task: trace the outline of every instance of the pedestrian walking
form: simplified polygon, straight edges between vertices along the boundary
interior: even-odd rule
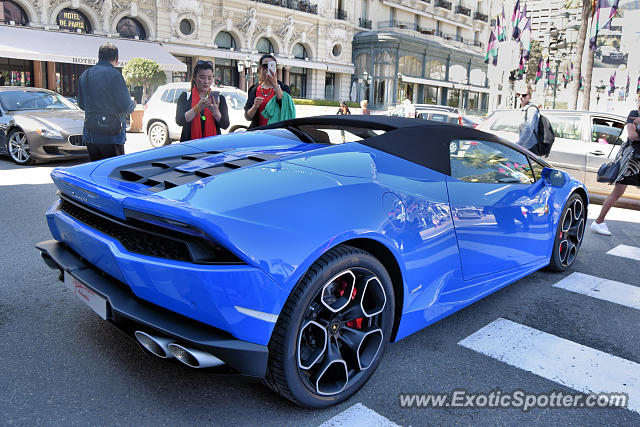
[[[213,61],[199,60],[193,70],[190,91],[182,93],[178,99],[176,109],[176,122],[182,129],[180,141],[182,142],[221,134],[221,129],[226,129],[230,122],[225,97],[217,91],[211,89],[214,80]]]
[[[604,220],[610,209],[625,192],[628,185],[640,186],[640,119],[638,109],[631,111],[628,116],[626,128],[628,133],[628,139],[621,146],[614,162],[619,163],[619,171],[613,189],[604,202],[599,215],[591,224],[590,229],[599,234],[609,236],[612,234]],[[638,106],[640,109],[640,95],[637,99]]]
[[[370,110],[368,107],[368,100],[365,99],[360,102],[361,112],[362,115],[370,115]]]
[[[537,107],[531,102],[532,92],[532,87],[529,85],[520,85],[517,90],[516,94],[519,99],[521,110],[523,113],[523,118],[519,126],[519,136],[518,145],[530,150],[537,146],[538,140],[537,134],[540,115]]]
[[[251,121],[249,128],[265,125],[279,121],[295,118],[295,106],[291,97],[291,92],[289,86],[278,80],[276,75],[277,63],[276,59],[270,54],[264,54],[259,61],[259,83],[252,85],[249,89],[247,101],[244,108],[245,112],[245,118]],[[275,96],[275,102],[271,102]],[[263,114],[266,109],[267,115]]]
[[[124,146],[126,138],[126,116],[132,113],[135,107],[135,103],[131,98],[123,77],[116,69],[118,62],[118,49],[113,43],[107,42],[99,47],[97,64],[82,73],[79,79],[78,92],[78,107],[85,111],[85,118],[83,132],[83,142],[86,144],[91,161],[102,159],[124,154]]]

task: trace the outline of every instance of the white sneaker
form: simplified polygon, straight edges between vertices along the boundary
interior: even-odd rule
[[[590,229],[591,227],[591,230],[598,234],[604,235],[607,236],[611,236],[612,234],[609,230],[605,222],[599,223],[599,224],[594,220],[591,224]]]

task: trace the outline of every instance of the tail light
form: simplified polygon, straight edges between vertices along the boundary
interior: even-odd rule
[[[463,126],[463,123],[462,116],[458,116],[458,124],[461,126]]]

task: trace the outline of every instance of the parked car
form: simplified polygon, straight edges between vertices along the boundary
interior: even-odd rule
[[[626,118],[615,114],[584,111],[558,110],[543,110],[542,112],[549,120],[554,130],[556,138],[550,154],[547,159],[553,166],[569,173],[574,177],[584,183],[590,192],[602,195],[610,194],[612,187],[606,183],[597,182],[597,172],[602,163],[615,157],[622,142],[627,139],[625,127]],[[499,110],[491,114],[478,128],[485,131],[491,132],[512,142],[518,142],[518,127],[523,119],[523,113],[519,110]],[[640,200],[640,189],[634,186],[629,186],[623,197]]]
[[[426,104],[409,104],[409,108],[412,108],[415,112],[419,109],[427,110],[427,109],[435,111],[444,111],[454,113],[459,113],[458,108],[444,105]],[[406,117],[405,109],[407,108],[407,105],[403,103],[398,105],[387,113],[388,116],[399,117]]]
[[[0,154],[7,155],[16,163],[21,165],[63,159],[83,157],[88,155],[87,150],[82,141],[82,134],[84,119],[84,112],[59,94],[45,89],[25,87],[10,87],[0,87]]]
[[[263,379],[270,388],[304,407],[326,407],[346,400],[362,387],[378,367],[388,342],[403,338],[543,267],[566,272],[575,260],[583,239],[588,203],[587,191],[581,183],[520,147],[477,129],[420,120],[378,116],[340,116],[330,115],[289,120],[246,132],[210,137],[51,172],[61,198],[45,214],[54,239],[37,245],[48,265],[61,271],[65,284],[104,319],[122,329],[153,356],[171,358],[197,369],[225,364],[242,373]],[[428,366],[431,355],[423,354],[420,366]]]
[[[477,122],[461,115],[458,109],[454,107],[426,104],[410,104],[410,109],[412,107],[413,117],[428,120],[432,120],[444,123],[458,124],[462,126],[473,127],[477,127]],[[406,117],[406,105],[402,104],[387,113],[388,116],[399,117]]]
[[[152,146],[159,147],[180,139],[182,128],[176,124],[175,120],[177,101],[181,94],[189,91],[191,87],[189,82],[177,82],[159,86],[145,106],[142,126]],[[234,87],[228,86],[212,86],[212,90],[217,90],[224,96],[227,104],[230,121],[230,127],[226,130],[222,130],[222,133],[233,132],[239,129],[248,127],[250,123],[244,117],[244,108],[247,98],[246,93]]]
[[[595,57],[599,59],[603,62],[621,63],[627,61],[627,57],[628,55],[621,52],[616,48],[612,46],[599,46],[594,53]]]

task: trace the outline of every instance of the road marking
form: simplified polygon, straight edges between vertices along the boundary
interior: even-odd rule
[[[640,248],[626,245],[619,245],[607,252],[607,254],[628,258],[640,261]]]
[[[318,427],[335,427],[339,426],[360,427],[400,427],[399,425],[392,422],[386,418],[362,404],[358,403],[323,423]]]
[[[500,318],[457,343],[463,346],[529,372],[584,393],[629,393],[628,409],[640,413],[640,364],[519,324],[505,319]]]
[[[632,308],[640,310],[640,287],[634,286],[611,280],[576,272],[575,272],[553,285],[553,286],[573,292],[622,305]]]

